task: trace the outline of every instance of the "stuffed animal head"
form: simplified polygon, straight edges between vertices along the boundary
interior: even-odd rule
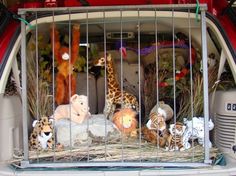
[[[52,134],[52,123],[53,119],[49,119],[48,121],[48,117],[43,117],[39,120],[34,120],[33,124],[32,125],[34,129],[35,130],[39,132],[38,134],[43,137],[46,138],[48,138],[50,136],[51,138]]]
[[[186,126],[179,122],[176,122],[176,124],[171,124],[169,130],[171,134],[171,135],[175,135],[182,136],[184,133],[186,129]]]
[[[102,57],[94,61],[94,66],[100,66],[104,67],[106,63],[107,60],[108,62],[113,60],[112,59],[112,58],[110,53],[108,53],[107,55],[106,53],[106,58]]]
[[[90,110],[88,103],[88,97],[84,95],[78,95],[76,94],[72,96],[71,99],[71,104],[75,111],[80,115],[87,115],[89,112],[89,108]]]
[[[166,104],[162,101],[160,101],[158,106],[158,104],[157,104],[152,108],[151,113],[154,112],[158,113],[159,115],[164,117],[165,119],[165,121],[172,119],[174,112],[173,114],[173,109],[167,104]]]
[[[60,52],[61,56],[63,60],[69,60],[70,58],[69,52],[69,48],[67,47],[61,47]]]
[[[153,130],[159,130],[161,132],[165,130],[166,129],[166,125],[164,115],[161,113],[152,112],[151,114],[150,112],[149,118],[150,118],[147,123],[146,125],[148,129]]]
[[[133,110],[128,108],[124,108],[114,114],[112,120],[115,125],[120,131],[126,133],[124,134],[128,134],[133,131],[136,130],[138,122],[137,123],[136,116],[137,115],[136,112]]]
[[[33,130],[30,137],[30,142],[31,148],[35,148],[34,149],[38,148],[38,143],[40,146],[40,148],[46,149],[48,145],[48,141],[52,138],[53,134],[53,130],[52,119],[49,120],[48,117],[43,117],[39,120],[35,120],[32,125],[34,129]]]

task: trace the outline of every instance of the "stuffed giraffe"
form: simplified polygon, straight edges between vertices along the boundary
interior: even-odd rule
[[[107,88],[106,101],[104,109],[104,112],[105,116],[111,120],[112,117],[116,107],[116,105],[121,105],[122,108],[130,108],[136,110],[138,113],[139,109],[139,105],[136,97],[133,95],[125,91],[121,91],[119,84],[117,80],[113,63],[112,58],[110,52],[106,57],[106,62],[104,57],[102,57],[99,59],[95,61],[94,65],[97,66],[105,66],[106,64],[107,84]],[[123,101],[122,99],[123,97]]]

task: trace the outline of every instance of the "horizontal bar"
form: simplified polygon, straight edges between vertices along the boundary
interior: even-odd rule
[[[77,7],[64,7],[46,8],[21,8],[18,10],[18,14],[24,14],[27,12],[33,12],[37,11],[38,12],[50,12],[54,11],[57,12],[61,12],[70,11],[72,14],[73,12],[74,11],[78,12],[79,11],[85,12],[86,11],[98,11],[117,10],[133,10],[142,9],[142,10],[146,9],[169,10],[173,10],[171,9],[179,10],[190,9],[194,9],[196,8],[196,4],[163,4],[159,5],[135,5],[117,6],[95,6]],[[201,10],[207,10],[207,5],[205,4],[200,4],[199,6]]]
[[[21,167],[20,165],[20,168],[41,168],[39,167],[46,168],[64,168],[87,167],[121,167],[136,168],[138,167],[143,168],[168,167],[185,168],[187,167],[192,168],[209,167],[212,165],[205,163],[184,163],[186,162],[180,163],[175,163],[173,162],[167,163],[141,162],[84,162],[86,163],[81,162],[77,162],[75,163],[23,163]]]

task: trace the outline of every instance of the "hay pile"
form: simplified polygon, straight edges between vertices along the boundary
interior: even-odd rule
[[[204,162],[204,149],[201,145],[197,145],[185,151],[177,151],[171,152],[146,142],[139,143],[139,141],[129,141],[125,139],[125,140],[115,142],[111,142],[107,141],[106,146],[104,142],[91,145],[84,145],[77,148],[69,148],[61,150],[37,151],[29,151],[29,160],[32,162],[40,161],[41,162],[54,162],[52,161],[60,162],[83,161],[87,162],[102,161],[107,161],[111,162],[120,161],[126,161],[133,162],[137,161],[148,162]],[[220,151],[216,148],[210,148],[210,158],[216,158]],[[21,160],[21,156],[15,156],[15,162]]]

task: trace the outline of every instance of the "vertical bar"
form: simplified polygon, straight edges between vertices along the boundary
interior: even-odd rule
[[[88,76],[89,78],[88,71],[89,56],[89,52],[88,48],[89,50],[88,46],[89,42],[89,38],[88,34],[89,36],[88,23],[88,12],[87,10],[86,17],[86,44],[87,42],[86,50],[86,54],[87,68],[86,67],[87,73],[86,73],[87,75],[86,80],[87,78],[86,87],[87,85],[86,89],[87,93],[88,103],[89,105],[89,81]],[[89,156],[90,158],[89,149],[89,138],[87,141],[87,162],[89,162]],[[87,119],[87,131],[88,133],[89,126],[89,122]]]
[[[53,37],[52,41],[53,39],[52,46],[53,44],[52,49],[53,53],[52,54],[52,94],[53,102],[52,100],[53,104],[53,112],[56,112],[55,111],[55,68],[54,70],[55,66],[55,54],[54,52],[55,44],[54,40],[55,42],[54,34],[55,36],[55,22],[54,15],[55,17],[54,11],[53,9],[52,13],[52,17],[53,29],[52,28],[53,32],[53,36],[51,37]],[[53,149],[53,153],[54,151],[53,158],[54,163],[56,161],[55,157],[56,159],[55,154],[56,145],[54,142]],[[54,129],[53,132],[54,139],[56,135],[55,135],[56,133]],[[53,120],[53,125],[55,128],[55,120]],[[53,114],[53,119],[55,119],[54,117],[54,113]]]
[[[191,116],[191,121],[193,118],[193,102],[194,104],[193,99],[193,76],[192,61],[192,52],[191,37],[191,28],[190,13],[190,9],[188,9],[188,29],[189,29],[188,33],[189,37],[188,35],[189,41],[189,55],[190,71],[190,100]],[[192,150],[192,162],[194,159],[194,151],[196,150]],[[192,138],[192,148],[194,147],[194,143]],[[192,130],[193,128],[193,120],[192,122]]]
[[[36,17],[35,15],[36,19],[36,23],[35,36],[36,36],[35,39],[35,54],[36,70],[36,119],[39,120],[40,120],[39,117],[39,70],[38,55],[38,24],[37,15],[37,11],[35,12],[36,14],[35,13]],[[38,147],[36,152],[37,154],[37,162],[39,162],[39,150]],[[42,115],[40,111],[40,116]],[[38,134],[36,135],[39,135],[39,131]]]
[[[87,78],[86,83],[87,83],[86,86],[86,91],[88,99],[88,105],[89,103],[89,74],[88,76],[89,72],[89,37],[88,22],[88,14],[87,12],[87,16],[86,31],[86,63],[87,61],[86,66],[86,80]]]
[[[22,106],[23,124],[23,145],[24,155],[23,160],[25,163],[28,162],[29,155],[28,148],[29,150],[28,141],[28,120],[27,101],[27,77],[26,73],[27,69],[26,62],[26,28],[25,23],[21,21],[21,33],[22,37],[21,42],[21,58],[22,68],[21,72],[22,76]],[[25,14],[22,14],[20,18],[25,19]]]
[[[36,27],[35,36],[36,34],[35,40],[36,46],[35,50],[36,50],[35,56],[36,62],[36,89],[37,93],[36,98],[36,112],[37,110],[36,115],[37,113],[36,117],[38,121],[39,119],[39,83],[38,85],[39,79],[39,71],[38,67],[39,69],[38,58],[38,24],[37,15],[37,11],[35,12],[36,14],[35,13],[36,17]]]
[[[123,90],[124,92],[123,87],[123,56],[122,52],[123,44],[123,29],[122,14],[122,8],[120,11],[120,40],[121,44],[120,49],[120,59],[121,57],[120,62],[121,66],[120,75],[121,85],[120,83],[121,93],[121,109],[123,109],[123,104],[124,106],[123,99],[124,101],[123,96]],[[123,133],[124,135],[123,124],[122,127],[121,139],[122,147],[122,163],[124,160],[124,146]],[[123,117],[122,118],[122,125],[123,123]],[[123,114],[121,115],[123,116]]]
[[[159,104],[159,66],[158,53],[158,49],[157,45],[158,41],[157,30],[157,12],[155,9],[155,54],[156,60],[155,58],[156,62],[156,102],[157,100],[156,105],[156,112],[158,112]],[[157,156],[158,158],[159,146],[159,140],[160,142],[158,135],[157,136],[157,147],[156,145],[157,151]],[[159,134],[159,125],[156,130],[157,134]]]
[[[69,74],[69,95],[68,93],[69,98],[68,96],[70,106],[69,107],[69,111],[70,121],[69,126],[70,124],[69,128],[70,126],[70,159],[71,163],[73,161],[72,150],[72,126],[71,121],[72,123],[71,118],[71,105],[70,101],[71,93],[71,76],[73,76]],[[70,9],[68,9],[69,21],[68,25],[69,29],[69,70],[72,70],[71,61],[71,55],[72,57],[71,50],[71,43],[72,39],[71,41],[72,36],[70,35],[72,35],[71,32],[71,14]]]
[[[176,81],[175,76],[176,76],[175,72],[176,68],[175,57],[175,28],[174,13],[174,7],[172,10],[172,51],[173,67],[173,93],[174,107],[173,112],[174,110],[174,123],[176,126]],[[174,136],[175,140],[175,148],[176,146],[176,129],[175,127],[175,132]],[[175,156],[176,158],[176,155]]]
[[[141,83],[141,73],[140,69],[141,61],[141,54],[140,47],[141,49],[140,42],[140,9],[138,9],[138,69],[139,67],[138,71],[139,89],[139,113],[138,111],[139,119],[139,144],[140,158],[140,162],[142,162],[142,157],[141,142],[141,137],[142,139],[141,134],[141,86],[140,81]]]
[[[205,10],[201,10],[201,28],[202,36],[201,34],[202,49],[203,67],[203,87],[204,105],[204,129],[205,133],[204,138],[204,150],[205,154],[204,163],[211,163],[211,161],[209,157],[209,124],[208,126],[209,120],[209,106],[208,87],[208,77],[207,58],[207,47],[206,28],[206,23]]]
[[[104,85],[105,89],[105,98],[107,93],[106,87],[107,83],[106,76],[106,49],[107,51],[106,45],[107,41],[106,43],[106,26],[105,17],[106,19],[105,15],[105,11],[103,11],[103,27],[104,43],[104,50],[105,66],[105,73],[104,75],[105,79],[104,77],[105,81],[104,80],[105,87]],[[108,119],[104,118],[105,124],[105,161],[107,161],[107,120]],[[105,100],[106,101],[106,97]],[[106,104],[106,102],[104,103]]]

